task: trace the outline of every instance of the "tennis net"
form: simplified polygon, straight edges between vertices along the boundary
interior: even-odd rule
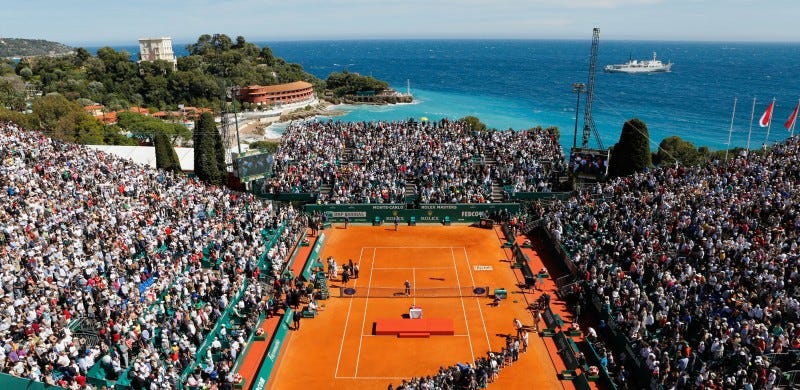
[[[421,297],[442,298],[449,297],[484,297],[488,296],[490,291],[488,286],[465,286],[443,287],[421,288],[411,288],[407,290],[401,286],[400,288],[390,287],[340,287],[340,297],[347,298],[390,298]]]

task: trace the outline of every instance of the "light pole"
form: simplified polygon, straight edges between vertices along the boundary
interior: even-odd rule
[[[576,148],[577,139],[578,119],[579,110],[580,98],[581,93],[586,92],[586,85],[583,83],[572,83],[572,92],[577,93],[575,116],[575,122],[573,144],[573,149]]]
[[[235,123],[237,142],[237,146],[239,155],[242,155],[241,146],[239,132],[238,120],[237,111],[236,96],[239,92],[240,88],[237,86],[232,86],[231,91],[233,106]]]

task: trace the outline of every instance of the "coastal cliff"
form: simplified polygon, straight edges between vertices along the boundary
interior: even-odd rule
[[[329,108],[333,103],[322,100],[317,106],[308,106],[285,113],[280,116],[279,122],[283,122],[308,118],[318,116],[340,116],[346,114],[346,111],[340,110],[330,110]]]

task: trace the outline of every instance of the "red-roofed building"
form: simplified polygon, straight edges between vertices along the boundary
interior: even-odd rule
[[[134,106],[135,107],[130,107],[127,111],[138,113],[144,115],[149,115],[149,111],[148,109]]]
[[[87,105],[89,106],[84,106],[84,110],[85,110],[90,114],[93,116],[98,117],[96,116],[101,116],[105,107],[102,105]]]
[[[98,120],[107,125],[117,123],[117,112],[104,112],[105,107],[102,105],[87,105],[89,106],[84,106],[84,110]]]
[[[213,113],[211,109],[207,108],[202,108],[187,106],[182,108],[183,116],[188,120],[196,120],[205,112]]]
[[[158,118],[163,120],[171,118],[178,118],[182,115],[181,114],[180,112],[172,111],[159,111],[157,112],[152,114],[153,117]]]
[[[241,88],[237,97],[241,102],[247,102],[259,105],[284,104],[301,102],[306,100],[311,101],[314,97],[313,85],[304,81],[297,81],[291,83],[266,86],[253,85]]]
[[[108,113],[104,113],[98,116],[97,115],[93,116],[105,124],[108,125],[117,123],[117,113],[115,112],[110,112]]]

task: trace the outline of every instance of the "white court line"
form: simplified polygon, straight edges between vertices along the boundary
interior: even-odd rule
[[[377,267],[374,269],[379,270],[410,270],[419,269],[423,270],[432,269],[451,269],[453,268],[449,266],[447,267]]]
[[[464,248],[464,246],[367,246],[363,248],[369,249],[373,248],[384,249],[424,249],[428,248],[435,249],[457,249]]]
[[[415,272],[415,268],[412,268],[412,275],[413,287],[414,295],[412,305],[416,306],[416,285]]]
[[[364,334],[363,333],[362,337],[396,337],[397,336],[385,335]],[[468,337],[471,335],[467,334],[456,334],[452,335],[448,335],[448,337]],[[429,338],[433,338],[436,336],[432,336]]]
[[[343,346],[347,329],[353,302],[351,301],[349,304],[346,318],[343,331],[343,334],[341,338],[340,348],[337,360],[336,368],[335,372],[335,376],[337,376],[343,350]],[[364,248],[362,247],[359,257],[359,263],[361,262],[363,255]],[[359,280],[355,278],[353,288],[355,288]],[[362,330],[358,333],[363,333],[363,327]]]
[[[468,338],[470,349],[472,359],[471,362],[475,362],[475,358],[473,346],[471,340],[468,320],[463,297],[459,297],[462,307],[462,311],[464,315],[465,322]],[[457,284],[459,286],[461,286],[460,280],[456,263],[454,252],[451,247],[451,255],[456,276]]]
[[[487,343],[488,349],[491,350],[491,345],[484,317],[482,311],[481,302],[476,295],[475,301],[479,310]],[[467,252],[466,248],[462,247],[463,251],[464,251],[465,259],[467,263],[468,269],[473,286],[477,287],[475,283],[474,276]]]
[[[365,298],[365,305],[363,313],[362,323],[360,331],[360,337],[356,363],[355,372],[354,376],[357,377],[360,360],[360,355],[362,347],[363,339],[363,333],[364,327],[366,323],[367,307],[368,307],[369,295],[371,287],[371,282],[373,274],[373,268],[377,250],[377,247],[373,252],[372,260],[370,268],[370,274],[368,282],[367,292],[367,296]]]
[[[408,379],[408,377],[381,377],[351,376],[336,376],[335,379],[353,379],[374,380],[397,380]]]

